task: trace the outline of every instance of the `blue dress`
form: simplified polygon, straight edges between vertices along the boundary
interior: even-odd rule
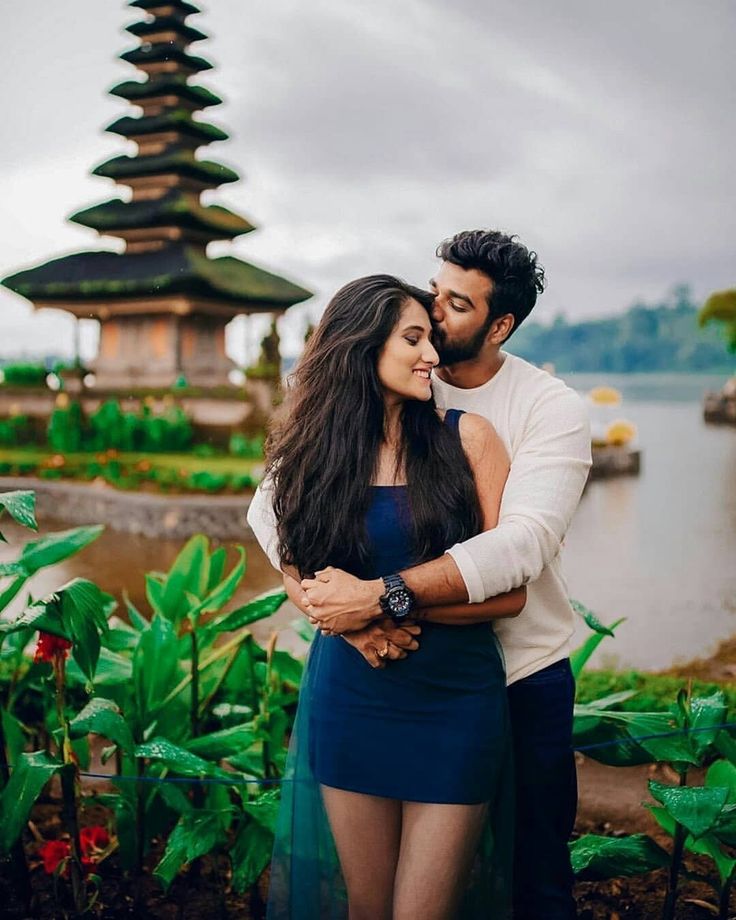
[[[340,637],[315,636],[306,669],[284,787],[272,872],[269,917],[275,920],[336,920],[347,916],[344,890],[319,792],[320,785],[407,801],[468,804],[490,802],[489,819],[461,917],[505,917],[510,883],[511,833],[510,737],[503,659],[490,623],[452,626],[423,622],[419,649],[379,670],[371,668],[359,652]],[[405,486],[373,487],[365,525],[371,550],[369,565],[354,573],[366,579],[395,573],[416,563],[412,554],[408,494]],[[459,411],[447,410],[445,421],[457,431]]]

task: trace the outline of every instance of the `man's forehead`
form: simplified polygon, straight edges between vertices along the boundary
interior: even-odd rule
[[[469,296],[474,297],[479,296],[483,298],[492,290],[493,282],[486,274],[475,268],[466,269],[453,263],[444,261],[441,264],[432,281],[437,288],[452,288]]]

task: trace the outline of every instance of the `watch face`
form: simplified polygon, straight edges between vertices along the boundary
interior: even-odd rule
[[[400,588],[389,593],[389,605],[392,612],[397,615],[406,615],[411,609],[412,605],[410,595],[406,589]]]

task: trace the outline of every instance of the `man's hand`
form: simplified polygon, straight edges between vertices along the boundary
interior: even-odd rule
[[[371,667],[377,669],[384,668],[389,661],[394,661],[407,657],[408,652],[415,650],[420,646],[416,638],[421,632],[421,626],[414,624],[396,626],[390,618],[385,617],[360,631],[345,634],[341,637],[359,651]]]
[[[311,622],[328,635],[340,635],[347,632],[356,632],[363,629],[375,620],[383,616],[378,599],[386,592],[382,579],[363,581],[340,569],[328,567],[315,573],[315,579],[305,579],[301,581],[302,603]]]

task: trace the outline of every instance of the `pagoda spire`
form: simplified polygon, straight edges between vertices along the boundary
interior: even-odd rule
[[[256,229],[251,221],[222,206],[200,203],[201,193],[238,180],[238,174],[226,165],[197,156],[198,149],[228,139],[227,132],[195,115],[223,102],[215,93],[189,80],[213,67],[206,59],[190,53],[190,46],[208,37],[186,21],[200,10],[184,0],[135,0],[128,4],[146,17],[125,27],[140,43],[119,56],[138,70],[139,78],[119,83],[110,90],[112,95],[139,107],[139,114],[121,115],[105,129],[136,144],[135,155],[118,155],[98,165],[92,173],[129,189],[130,193],[75,212],[69,220],[125,242],[125,253],[99,252],[77,253],[10,276],[1,282],[39,307],[57,307],[80,317],[97,317],[101,323],[100,353],[95,365],[98,382],[113,386],[168,385],[181,376],[200,387],[225,383],[231,364],[224,354],[224,326],[237,313],[279,313],[311,296],[310,291],[234,257],[208,258],[205,247],[212,241],[232,239]]]

